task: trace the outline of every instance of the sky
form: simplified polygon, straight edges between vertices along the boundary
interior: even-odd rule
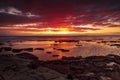
[[[33,35],[37,36],[46,35],[120,35],[120,0],[0,0],[0,36],[9,36],[13,35],[18,36],[16,35],[24,36],[28,35],[33,36]]]

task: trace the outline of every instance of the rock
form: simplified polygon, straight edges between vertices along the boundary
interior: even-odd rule
[[[23,53],[19,54],[16,54],[17,57],[25,59],[38,60],[38,57],[35,56],[30,53]]]
[[[80,44],[76,44],[76,46],[83,46]]]
[[[69,50],[67,50],[63,49],[62,52],[69,52]]]
[[[56,49],[63,52],[69,52],[71,50],[61,49]]]
[[[32,52],[33,52],[33,48],[24,48],[23,50],[25,51]]]
[[[4,43],[0,43],[0,45],[4,45]]]
[[[118,64],[114,62],[109,62],[111,63],[107,63],[106,66],[113,66]]]
[[[53,53],[49,51],[45,52],[48,54],[52,54]]]
[[[79,60],[83,58],[81,56],[75,57],[70,57],[62,56],[62,60]]]
[[[15,53],[19,53],[23,50],[21,49],[12,49],[12,52]]]
[[[40,65],[38,61],[36,59],[35,61],[31,61],[27,66],[29,67],[27,68],[33,69],[37,69]]]
[[[2,47],[3,50],[7,51],[11,51],[13,49],[10,47]]]
[[[101,80],[112,80],[110,77],[102,76],[100,76]]]
[[[55,79],[52,80],[69,80],[63,77],[59,77]]]
[[[0,52],[2,52],[3,48],[0,48]]]
[[[96,67],[105,67],[106,66],[106,62],[102,61],[100,62],[93,62],[93,65]]]
[[[39,61],[37,62],[34,60],[30,60],[22,58],[21,57],[19,54],[20,57],[17,56],[19,55],[11,55],[13,56],[9,55],[0,55],[0,80],[66,80],[66,79],[63,74],[61,74],[53,70],[43,67],[41,67],[41,64],[40,66]],[[27,54],[27,58],[28,57],[30,56],[30,59],[31,57],[32,56]],[[32,67],[29,66],[28,68],[29,63],[31,65],[32,63]],[[26,56],[26,53],[24,56],[22,53],[22,57],[25,56]],[[37,69],[36,67],[37,64]],[[32,61],[34,62],[31,62]]]
[[[40,50],[44,51],[44,48],[35,48],[35,50]]]
[[[0,76],[0,80],[5,80],[5,79],[1,74]]]
[[[112,44],[109,46],[115,46],[120,47],[120,44]]]
[[[110,54],[106,56],[110,59],[113,59],[111,60],[118,64],[120,64],[120,56],[118,55]]]
[[[53,55],[53,57],[59,57],[59,55],[55,54],[57,55]]]

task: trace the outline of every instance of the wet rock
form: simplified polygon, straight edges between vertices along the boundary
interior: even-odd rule
[[[40,50],[44,51],[44,48],[35,48],[35,50]]]
[[[16,56],[20,58],[27,59],[38,60],[38,56],[37,58],[36,56],[31,54],[32,53],[22,53],[20,54],[16,54]]]
[[[23,50],[25,51],[32,52],[33,52],[33,48],[24,48]]]
[[[111,63],[107,63],[106,66],[113,66],[118,64],[114,62],[109,62]]]
[[[116,55],[109,55],[105,56],[91,56],[83,58],[81,57],[77,59],[74,59],[77,57],[69,57],[63,56],[62,60],[59,60],[43,64],[52,69],[54,69],[60,72],[65,74],[70,73],[72,74],[69,79],[67,80],[73,80],[71,79],[75,80],[73,79],[76,78],[80,80],[119,80],[120,72],[120,63],[119,65],[120,61],[119,63],[120,59],[120,56]],[[72,75],[73,78],[71,78]],[[50,67],[51,66],[53,67]]]
[[[71,50],[61,49],[56,49],[63,52],[69,52]]]
[[[2,52],[3,48],[0,48],[0,52]]]
[[[93,65],[96,67],[105,67],[106,66],[106,62],[93,62]]]
[[[80,80],[100,80],[100,78],[95,76],[96,77],[84,76],[78,76],[77,78]]]
[[[4,59],[5,57],[5,59],[10,58],[14,56],[13,54],[1,54],[0,56],[0,60]]]
[[[65,50],[63,49],[56,49],[60,51]]]
[[[25,59],[25,58],[18,57],[18,55],[11,55],[13,56],[9,55],[0,55],[0,80],[66,80],[66,78],[61,74],[53,70],[43,67],[41,67],[38,60]],[[25,56],[24,54],[22,57]],[[28,58],[28,55],[27,56]]]
[[[110,54],[106,56],[110,59],[112,59],[112,61],[117,63],[120,64],[120,56],[118,55]]]
[[[54,57],[59,57],[59,55],[51,55]]]
[[[0,80],[5,80],[5,79],[1,74],[0,76]]]
[[[63,49],[62,52],[69,52],[69,50],[67,50]]]
[[[52,54],[52,52],[50,51],[45,52],[48,54]]]
[[[108,59],[107,56],[88,56],[90,57],[86,57],[85,60],[87,62],[103,62],[107,60]]]
[[[12,52],[15,53],[19,53],[24,49],[12,49]]]
[[[93,40],[84,40],[87,42],[93,42]]]
[[[112,80],[110,77],[102,76],[100,76],[101,80]]]
[[[69,74],[68,74],[66,78],[69,80],[74,80],[73,75]]]
[[[83,58],[81,56],[75,57],[70,57],[62,56],[62,60],[79,60]]]
[[[39,61],[35,60],[31,61],[28,65],[27,64],[28,68],[32,69],[36,69],[40,66]]]
[[[0,45],[4,45],[4,43],[0,43]]]
[[[120,44],[112,44],[109,46],[115,46],[120,47]]]
[[[10,47],[2,47],[3,50],[7,51],[11,51],[13,49]]]
[[[57,78],[52,80],[69,80],[63,77],[59,77]],[[75,80],[75,79],[74,78],[74,80]]]

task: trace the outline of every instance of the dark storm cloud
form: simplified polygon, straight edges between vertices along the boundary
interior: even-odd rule
[[[99,25],[116,26],[120,26],[120,0],[1,0],[0,3],[0,9],[2,9],[6,10],[5,7],[12,7],[22,12],[17,12],[17,15],[9,14],[8,11],[1,13],[0,14],[0,24],[6,23],[11,24],[9,23],[13,23],[20,22],[18,23],[30,22],[34,21],[33,22],[37,21],[37,22],[41,21],[45,21],[50,26],[56,26],[68,24],[81,25],[88,24]],[[38,15],[42,17],[42,19],[37,17],[35,18],[31,18],[27,17],[27,15],[31,15],[27,13],[29,12],[34,15]],[[68,17],[71,16],[71,18]]]

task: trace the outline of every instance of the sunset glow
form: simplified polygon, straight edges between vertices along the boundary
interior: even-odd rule
[[[0,36],[7,36],[12,35],[10,36],[19,35],[24,36],[29,35],[33,36],[33,35],[37,36],[46,35],[53,35],[51,34],[58,35],[98,35],[96,34],[103,35],[120,35],[120,10],[119,12],[120,6],[117,1],[112,0],[110,1],[104,1],[106,2],[99,0],[97,1],[93,0],[93,2],[92,2],[88,0],[76,1],[78,0],[72,1],[74,0],[65,1],[61,0],[51,1],[46,1],[42,0],[38,1],[33,1],[28,4],[22,4],[22,0],[18,2],[15,2],[18,5],[22,5],[25,7],[17,6],[13,6],[14,4],[14,2],[11,2],[11,5],[6,5],[7,3],[9,4],[9,1],[3,2],[4,6],[1,6],[0,9]],[[110,4],[113,3],[113,5]],[[38,5],[40,6],[35,6]]]

